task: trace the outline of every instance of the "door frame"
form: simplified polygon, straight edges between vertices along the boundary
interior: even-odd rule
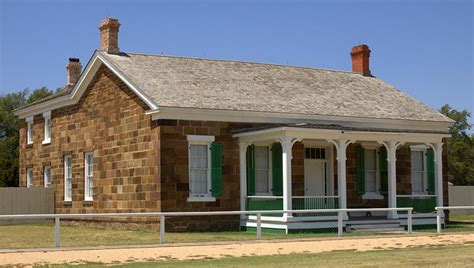
[[[335,180],[334,167],[335,163],[334,154],[334,146],[327,141],[311,140],[303,140],[302,142],[304,148],[324,148],[326,151],[326,158],[324,159],[326,162],[326,175],[328,179],[327,182],[327,196],[335,196]],[[303,151],[303,160],[305,160],[304,155]]]

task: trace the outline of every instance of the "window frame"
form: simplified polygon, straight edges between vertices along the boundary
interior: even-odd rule
[[[212,196],[211,187],[212,187],[211,174],[211,155],[210,148],[211,144],[215,141],[215,136],[199,135],[187,135],[188,147],[188,177],[189,191],[189,195],[187,199],[188,202],[212,202],[216,201],[216,198]],[[206,145],[207,147],[207,190],[207,194],[192,194],[191,191],[191,149],[191,145]]]
[[[42,143],[43,144],[50,144],[51,142],[51,138],[52,134],[51,132],[52,126],[51,128],[52,123],[51,118],[51,111],[49,111],[44,113],[43,112],[44,126],[43,125],[44,130],[43,133],[44,137]],[[50,123],[47,123],[48,122]]]
[[[365,193],[362,195],[362,199],[369,199],[367,200],[375,199],[377,200],[384,199],[383,195],[381,193],[381,185],[380,170],[379,161],[380,147],[379,145],[365,144],[361,144],[364,149],[364,158],[367,154],[367,150],[374,150],[375,152],[375,185],[376,191],[374,192],[368,192],[367,189],[367,184],[368,186],[367,179],[368,179],[366,167],[366,159],[364,159],[364,181],[365,189],[364,188]]]
[[[93,201],[93,190],[94,186],[93,185],[93,176],[94,156],[93,152],[88,152],[84,154],[84,201]],[[91,175],[88,172],[88,168],[91,164],[87,162],[90,156],[92,159]],[[92,188],[91,186],[92,183]]]
[[[27,188],[30,188],[34,186],[33,183],[33,168],[27,168],[26,171],[26,184]]]
[[[72,161],[72,155],[65,155],[64,158],[64,201],[67,202],[71,202],[72,200],[72,181],[73,177],[72,166],[73,166]],[[70,175],[70,180],[68,184],[68,179],[67,174],[68,176],[68,171],[67,171],[69,168],[67,165],[68,161],[69,158],[70,162],[70,170],[71,170]],[[70,188],[70,194],[68,197],[68,188]]]
[[[26,134],[27,144],[29,145],[33,144],[34,128],[33,120],[33,116],[31,116],[26,118],[27,128]]]
[[[423,145],[417,145],[413,146],[410,146],[410,169],[411,185],[411,189],[412,195],[428,195],[428,176],[427,167],[428,169],[427,162],[427,151],[428,147]],[[414,182],[412,158],[412,153],[414,152],[420,152],[422,153],[423,179],[423,185],[424,189],[423,192],[414,192],[413,189]]]
[[[270,145],[263,145],[255,144],[255,196],[273,196],[273,191],[272,186],[273,188],[273,182],[272,177],[273,179],[272,173],[273,169],[272,162],[272,149],[271,151],[272,146]],[[257,169],[256,165],[257,161],[257,155],[256,151],[257,151],[256,147],[265,147],[267,148],[268,156],[268,179],[267,177],[268,185],[268,192],[257,192],[257,186],[256,188],[257,182]]]
[[[51,166],[48,165],[43,167],[43,176],[44,184],[44,188],[50,188],[51,186],[52,177],[51,170]],[[49,174],[49,178],[47,178],[47,174]],[[49,170],[49,172],[46,171]]]

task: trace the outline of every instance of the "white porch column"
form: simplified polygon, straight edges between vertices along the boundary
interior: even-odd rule
[[[434,143],[433,145],[435,155],[434,159],[436,167],[435,172],[435,177],[436,181],[435,188],[436,198],[436,203],[438,207],[442,207],[443,205],[443,185],[442,160],[442,156],[443,144],[444,143],[440,142],[438,143]],[[444,211],[441,211],[441,214],[444,218]]]
[[[347,159],[346,154],[346,150],[348,145],[353,142],[348,140],[342,139],[337,140],[327,140],[331,143],[335,145],[337,152],[337,163],[338,163],[337,167],[338,173],[337,178],[338,176],[338,188],[339,208],[343,209],[347,209],[347,197],[346,174],[346,161]],[[347,213],[343,213],[344,219],[348,219]]]
[[[298,141],[295,137],[283,136],[278,139],[282,147],[282,152],[283,188],[283,210],[292,210],[292,171],[291,167],[292,153],[292,148],[294,143]],[[286,220],[288,217],[292,217],[292,213],[284,213],[282,217]]]
[[[386,147],[387,151],[388,171],[388,208],[397,208],[397,201],[396,178],[396,150],[402,143],[395,141],[381,142]],[[398,213],[395,211],[389,211],[387,215],[388,219],[398,219]]]
[[[246,160],[247,162],[246,156],[247,148],[249,145],[248,143],[244,143],[240,142],[239,145],[240,168],[240,210],[242,211],[246,210],[247,190],[247,173]],[[240,215],[240,219],[245,219],[247,215]]]

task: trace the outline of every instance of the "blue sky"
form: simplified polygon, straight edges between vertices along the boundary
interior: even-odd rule
[[[122,51],[164,54],[285,64],[344,70],[351,70],[351,63],[349,53],[352,46],[362,43],[368,44],[372,51],[371,58],[372,73],[433,108],[437,108],[446,103],[458,109],[467,109],[474,113],[473,54],[474,21],[472,1],[355,1],[88,1],[0,0],[0,94],[28,88],[32,89],[44,86],[53,89],[63,86],[67,80],[65,66],[69,57],[79,57],[84,66],[99,44],[98,23],[107,16],[118,18],[122,24],[119,37],[119,46]]]

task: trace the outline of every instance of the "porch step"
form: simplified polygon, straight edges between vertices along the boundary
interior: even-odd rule
[[[401,227],[399,222],[379,222],[377,223],[365,223],[355,224],[357,223],[348,224],[346,227],[346,231],[349,232],[401,232],[405,230],[404,227]]]

